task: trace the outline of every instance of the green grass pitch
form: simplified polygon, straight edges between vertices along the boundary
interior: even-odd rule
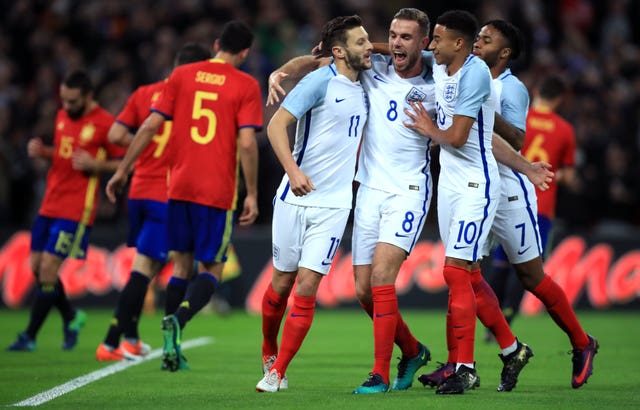
[[[571,364],[570,346],[566,337],[545,314],[535,317],[519,317],[512,326],[515,334],[534,349],[535,355],[521,374],[518,385],[512,392],[496,393],[501,367],[498,346],[482,342],[483,329],[479,326],[476,347],[477,368],[482,387],[459,396],[436,396],[433,389],[423,387],[416,379],[408,391],[366,396],[352,395],[351,391],[365,380],[372,366],[373,346],[371,322],[362,311],[349,309],[329,310],[319,309],[305,343],[288,368],[289,390],[271,394],[255,392],[255,385],[261,377],[260,349],[261,341],[261,319],[236,310],[228,317],[199,314],[185,329],[183,341],[206,336],[215,338],[213,343],[184,351],[191,370],[171,373],[160,370],[160,359],[150,360],[103,378],[42,404],[39,408],[74,409],[253,409],[258,408],[287,409],[553,409],[640,409],[640,313],[632,311],[577,312],[584,327],[599,340],[601,348],[594,362],[594,373],[588,384],[574,391],[570,386]],[[89,310],[89,321],[80,334],[80,342],[73,352],[61,351],[61,320],[54,310],[40,333],[36,352],[24,353],[8,352],[4,350],[24,327],[28,318],[27,310],[0,310],[0,319],[3,329],[0,338],[0,406],[10,406],[67,382],[110,365],[95,361],[95,349],[105,335],[111,312],[107,310]],[[416,336],[431,349],[433,361],[417,373],[432,371],[446,356],[443,311],[406,310],[402,313]],[[160,315],[144,315],[140,326],[142,338],[154,348],[161,348]],[[392,361],[391,378],[395,377],[397,360]],[[394,358],[400,354],[396,348]]]

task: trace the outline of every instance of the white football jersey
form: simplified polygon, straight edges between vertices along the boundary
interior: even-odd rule
[[[496,103],[490,72],[483,60],[471,54],[460,69],[452,76],[448,75],[446,66],[434,64],[433,70],[436,92],[437,124],[440,129],[447,129],[452,125],[453,115],[462,115],[476,119],[465,144],[458,149],[443,143],[440,155],[441,172],[439,178],[440,186],[468,195],[475,195],[498,199],[500,184],[497,163],[493,155],[491,145]]]
[[[427,62],[423,71],[419,76],[405,79],[397,75],[390,57],[377,54],[372,55],[372,68],[361,73],[361,81],[372,102],[370,115],[365,129],[365,133],[360,153],[356,180],[365,186],[395,194],[424,200],[432,196],[432,183],[430,171],[430,139],[404,126],[404,122],[412,122],[404,112],[405,107],[411,110],[409,101],[421,102],[429,112],[434,113],[434,87],[431,69],[431,53],[426,57]]]
[[[498,102],[496,106],[496,112],[500,114],[512,125],[524,131],[526,127],[526,120],[529,103],[529,95],[527,90],[523,83],[515,76],[511,73],[510,69],[506,69],[502,74],[493,80],[494,89],[495,89]],[[532,183],[523,175],[505,165],[498,163],[501,181],[501,195],[499,209],[528,207],[531,203],[536,201],[535,189]]]
[[[306,75],[287,96],[281,106],[298,119],[295,141],[292,154],[301,170],[310,178],[316,189],[301,197],[295,196],[290,190],[289,180],[286,172],[277,191],[276,197],[290,204],[332,208],[352,208],[352,184],[356,166],[357,152],[368,115],[368,100],[359,81],[353,82],[336,71],[335,64],[320,68]]]

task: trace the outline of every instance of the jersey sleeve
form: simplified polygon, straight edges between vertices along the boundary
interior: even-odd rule
[[[305,76],[294,88],[287,96],[283,102],[282,107],[292,114],[298,120],[307,112],[322,101],[325,97],[328,83],[328,77],[322,74],[331,68],[327,67],[323,67]]]
[[[138,88],[129,98],[126,103],[125,106],[116,119],[116,123],[117,122],[127,127],[130,131],[134,131],[141,122],[141,120],[137,113],[137,101],[140,97],[140,88]]]
[[[501,114],[507,122],[524,131],[526,130],[526,120],[529,103],[529,95],[525,86],[519,82],[507,82],[503,84],[503,90],[501,96]]]
[[[574,130],[572,126],[567,123],[565,132],[566,136],[566,140],[565,147],[561,160],[560,167],[570,167],[575,166],[575,161],[576,143]]]
[[[481,66],[475,65],[470,65],[461,75],[458,85],[458,99],[454,111],[454,115],[462,115],[476,119],[484,101],[491,95],[491,79],[488,71],[483,70]]]
[[[156,112],[161,115],[167,120],[172,120],[173,118],[175,102],[178,86],[180,79],[181,67],[177,67],[172,73],[169,78],[165,83],[159,98],[153,103],[150,109],[152,112]]]
[[[252,127],[259,131],[263,126],[263,121],[262,100],[259,85],[255,79],[251,78],[252,81],[248,84],[244,98],[237,115],[238,128]]]

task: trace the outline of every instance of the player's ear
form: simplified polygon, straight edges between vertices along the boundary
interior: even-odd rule
[[[331,51],[333,56],[337,58],[344,59],[345,57],[345,52],[344,48],[338,45],[336,45],[332,47]]]
[[[218,53],[220,49],[220,43],[219,39],[216,39],[214,42],[213,51],[214,49],[214,54]]]

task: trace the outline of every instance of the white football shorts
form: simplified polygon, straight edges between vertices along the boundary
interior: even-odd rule
[[[431,196],[423,200],[390,193],[361,185],[358,189],[354,214],[354,223],[352,241],[352,257],[353,265],[367,265],[372,263],[374,251],[377,243],[382,242],[394,245],[410,253],[418,240],[424,225],[430,204]]]
[[[537,206],[534,202],[531,206],[518,208],[498,208],[496,215],[491,231],[491,235],[493,240],[501,244],[510,263],[515,264],[527,262],[534,259],[542,254],[542,243],[537,224]]]
[[[445,248],[445,256],[475,262],[490,254],[492,246],[489,236],[498,206],[499,196],[489,199],[480,195],[467,195],[440,186],[438,192],[438,217],[440,234]]]
[[[279,199],[275,199],[272,223],[272,251],[274,268],[284,272],[298,271],[298,267],[303,267],[324,275],[328,273],[341,241],[349,215],[351,209],[341,208],[308,207],[289,204]]]

